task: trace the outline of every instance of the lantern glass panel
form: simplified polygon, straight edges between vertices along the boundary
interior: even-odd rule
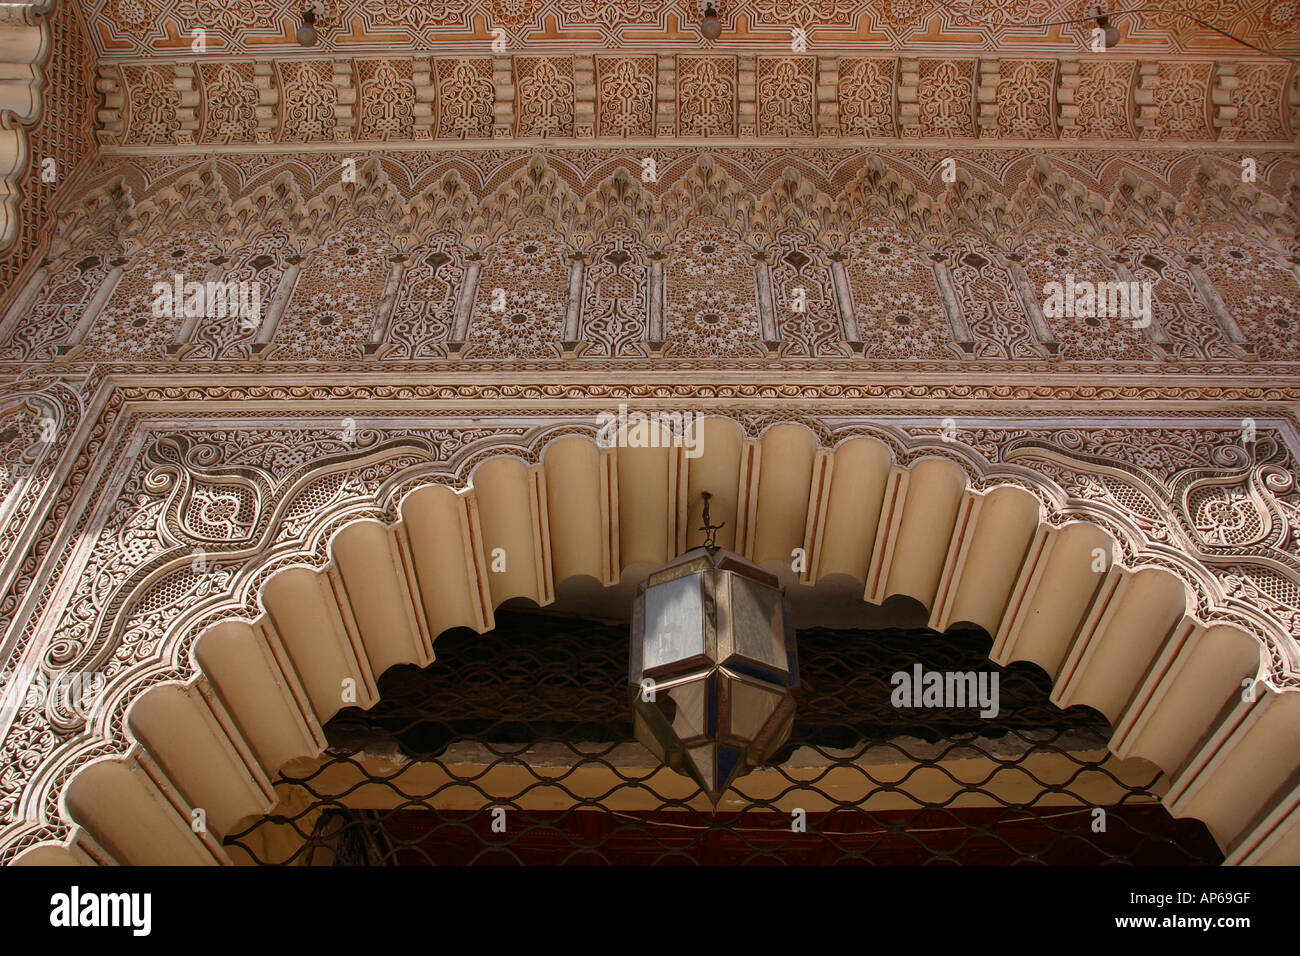
[[[707,700],[708,682],[706,678],[672,687],[668,692],[676,708],[672,723],[672,730],[679,740],[686,740],[706,735],[708,731],[707,720]]]
[[[731,575],[731,588],[732,638],[735,652],[751,660],[767,666],[782,674],[788,669],[782,599],[781,592],[739,575]]]
[[[688,749],[689,758],[694,766],[705,789],[710,792],[717,792],[717,782],[714,764],[716,745],[712,744],[707,744]]]
[[[780,694],[737,679],[730,686],[730,730],[732,735],[752,741],[757,739],[771,715],[775,712],[782,699]]]
[[[644,668],[648,670],[687,659],[705,653],[705,636],[700,575],[688,575],[647,589],[645,595]]]

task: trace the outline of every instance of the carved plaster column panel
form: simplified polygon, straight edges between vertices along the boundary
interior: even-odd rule
[[[817,130],[817,60],[812,56],[758,57],[756,75],[756,109],[757,135],[765,137],[814,137]]]
[[[56,357],[71,359],[83,350],[86,337],[104,309],[125,274],[126,259],[116,258],[109,262],[110,270],[81,316],[77,324],[67,338],[53,349]]]
[[[673,137],[677,131],[676,109],[677,105],[677,57],[670,52],[657,57],[657,75],[654,108],[655,134],[661,138]]]
[[[280,94],[277,138],[283,142],[310,143],[328,143],[351,140],[351,126],[340,127],[339,105],[343,96],[352,92],[349,66],[341,72],[331,60],[275,62],[277,86]],[[344,113],[347,122],[354,120],[350,105]]]
[[[334,139],[339,142],[349,142],[353,140],[358,120],[357,98],[358,94],[354,76],[353,65],[350,61],[335,59],[332,65],[332,84],[336,91]]]
[[[838,57],[818,57],[816,69],[816,127],[818,136],[837,136],[840,130],[839,81]]]
[[[1058,63],[1049,60],[985,59],[979,61],[978,115],[977,122],[980,138],[1037,139],[1053,139],[1057,134],[1053,119],[1055,115]]]
[[[1153,302],[1149,303],[1151,310],[1150,321],[1142,329],[1149,341],[1165,355],[1171,354],[1174,348],[1174,344],[1163,327]],[[1113,267],[1121,282],[1129,283],[1131,288],[1136,284],[1134,275],[1127,265],[1116,257]],[[1141,317],[1134,320],[1135,326]]]
[[[28,317],[50,274],[46,267],[42,266],[34,270],[28,278],[19,294],[13,299],[0,322],[0,341],[7,339],[21,322]]]
[[[736,87],[738,110],[738,125],[737,134],[742,138],[754,137],[757,133],[757,105],[758,94],[756,80],[756,63],[755,56],[751,54],[742,54],[737,57],[737,82]]]
[[[649,289],[649,299],[647,314],[645,340],[652,355],[660,355],[665,344],[664,319],[666,304],[666,284],[663,255],[652,254],[650,266]]]
[[[413,105],[413,138],[420,140],[433,138],[436,126],[436,93],[437,85],[436,68],[432,59],[428,57],[417,57],[413,65],[412,78],[415,94],[415,101]]]
[[[492,137],[497,138],[509,138],[514,135],[515,125],[515,109],[516,89],[512,57],[498,55],[492,59],[492,85],[495,92],[495,98],[492,110],[493,114]]]
[[[596,86],[596,67],[594,57],[589,55],[575,57],[573,61],[574,103],[574,136],[578,138],[593,138],[596,134],[597,91]]]
[[[570,356],[575,355],[581,343],[579,337],[582,319],[583,289],[583,279],[586,261],[581,253],[573,253],[570,258],[568,292],[564,320],[561,333],[561,347],[563,355]]]
[[[1133,61],[1105,60],[1076,60],[1063,62],[1060,70],[1061,82],[1059,91],[1061,135],[1063,139],[1132,139],[1136,133],[1133,127],[1134,93],[1138,64]]]
[[[920,136],[920,103],[918,93],[918,85],[920,77],[920,60],[915,58],[904,58],[899,61],[898,79],[896,83],[897,125],[901,136],[905,138]]]
[[[605,55],[594,58],[595,100],[593,104],[595,119],[595,135],[644,138],[653,138],[656,134],[656,59],[655,55],[637,56],[623,56]],[[579,109],[586,109],[580,100]]]
[[[253,83],[257,93],[257,103],[255,111],[256,121],[254,132],[255,142],[265,144],[273,142],[278,125],[278,114],[280,107],[280,88],[275,78],[272,65],[268,62],[260,61],[254,65]]]
[[[292,256],[283,272],[279,283],[266,307],[263,319],[255,340],[250,349],[251,355],[255,358],[265,357],[272,349],[276,332],[292,297],[302,271],[301,258]]]
[[[942,303],[951,328],[954,340],[962,351],[964,358],[972,358],[974,351],[974,342],[969,325],[962,313],[961,305],[954,291],[947,265],[942,260],[942,256],[935,256],[932,266]]]
[[[95,90],[101,101],[101,105],[96,111],[96,121],[95,136],[100,143],[111,144],[120,142],[125,132],[124,122],[125,116],[125,93],[122,87],[121,76],[116,67],[101,64],[96,71]]]
[[[875,138],[891,138],[898,135],[898,124],[901,120],[899,96],[899,60],[855,57],[839,57],[836,66],[837,88],[837,110],[839,135]]]
[[[1190,140],[1214,140],[1216,132],[1211,122],[1215,64],[1207,62],[1144,61],[1139,65],[1137,86],[1134,95],[1137,112],[1135,121],[1141,140],[1158,140],[1164,138],[1180,138]]]
[[[1005,263],[1025,312],[1029,319],[1035,335],[1038,341],[1050,355],[1058,355],[1060,347],[1042,310],[1042,299],[1019,260],[1009,259]]]
[[[780,352],[781,338],[775,306],[772,284],[771,265],[764,259],[755,259],[753,267],[757,295],[757,307],[761,337],[769,357],[776,357]]]
[[[453,324],[447,346],[448,354],[457,354],[463,350],[467,341],[471,318],[477,294],[481,270],[484,264],[482,256],[475,254],[467,260],[458,297],[455,304]]]
[[[1213,99],[1218,109],[1214,122],[1220,131],[1220,140],[1264,140],[1291,137],[1297,130],[1288,128],[1296,97],[1294,87],[1297,75],[1294,65],[1274,62],[1258,63],[1221,63],[1216,77]]]
[[[431,112],[430,103],[418,104],[415,77],[416,65],[408,58],[371,59],[354,59],[354,94],[356,98],[355,119],[349,126],[355,138],[362,141],[416,139],[416,106],[423,105]],[[428,124],[421,128],[428,139]]]
[[[864,345],[860,333],[854,305],[851,287],[847,273],[843,253],[836,252],[831,255],[830,268],[837,312],[841,333],[846,343],[853,352],[861,354]]]
[[[998,81],[1000,77],[1000,62],[989,58],[982,58],[979,63],[976,94],[977,102],[976,125],[980,138],[992,138],[998,136]]]
[[[195,142],[200,128],[200,87],[196,66],[192,63],[182,63],[176,65],[175,86],[180,95],[177,112],[179,127],[176,134],[176,142],[180,144],[189,144]]]
[[[1187,262],[1186,269],[1207,309],[1219,324],[1232,346],[1244,356],[1254,353],[1254,346],[1249,342],[1240,325],[1225,304],[1222,298],[1199,263]]]
[[[403,277],[406,267],[405,256],[393,256],[388,278],[375,313],[373,324],[363,348],[363,355],[368,361],[380,357],[385,349],[392,346],[387,340],[390,327],[397,309]]]

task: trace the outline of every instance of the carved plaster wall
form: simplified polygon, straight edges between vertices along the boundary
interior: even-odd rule
[[[727,546],[778,569],[809,596],[849,593],[872,605],[903,595],[925,607],[935,628],[975,622],[991,635],[993,660],[1032,659],[1052,675],[1056,703],[1096,706],[1115,726],[1111,749],[1161,767],[1170,811],[1204,819],[1232,863],[1300,861],[1300,651],[1300,431],[1300,246],[1297,88],[1292,65],[1239,55],[1164,13],[1125,29],[1126,53],[1090,56],[1079,29],[974,26],[914,5],[724,3],[730,49],[699,40],[688,4],[476,4],[328,4],[316,51],[294,45],[292,11],[282,5],[93,0],[85,5],[97,63],[99,152],[44,230],[40,261],[5,274],[0,353],[0,859],[6,862],[227,862],[220,835],[274,801],[271,782],[285,759],[318,754],[338,681],[349,677],[373,697],[376,676],[397,661],[427,662],[441,630],[490,627],[497,605],[521,597],[545,605],[577,580],[617,589],[695,543],[702,490],[710,490]],[[596,417],[621,405],[706,413],[706,451],[595,445]],[[1150,284],[1151,317],[1048,314],[1046,288],[1069,281]],[[256,284],[262,305],[252,320],[154,308],[156,282]],[[1201,12],[1263,44],[1289,48],[1295,25],[1277,5],[1242,3]],[[75,673],[103,681],[98,706],[40,691]],[[89,98],[71,103],[50,137],[85,129]],[[500,575],[483,561],[497,547],[514,557]],[[809,31],[811,51],[789,50],[791,27]],[[193,808],[208,810],[209,834],[189,829]],[[810,556],[802,576],[788,572],[793,548]],[[507,51],[490,49],[495,24],[506,30]]]

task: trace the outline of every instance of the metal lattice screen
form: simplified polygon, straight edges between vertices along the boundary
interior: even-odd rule
[[[883,863],[929,864],[1104,863],[1215,864],[1223,857],[1202,823],[1172,819],[1157,801],[1162,785],[1160,771],[1143,761],[1119,761],[1104,750],[1111,729],[1102,715],[1081,706],[1063,712],[1049,702],[1050,680],[1032,664],[998,668],[985,658],[990,640],[981,632],[806,630],[798,633],[801,675],[796,722],[789,742],[768,766],[743,777],[714,809],[693,782],[661,766],[633,739],[626,685],[628,646],[626,626],[502,611],[489,635],[455,630],[438,638],[438,660],[428,668],[396,667],[380,678],[381,701],[371,710],[344,709],[325,727],[330,746],[321,761],[281,773],[281,806],[225,840],[234,856],[265,864],[777,863],[800,864]],[[997,673],[1000,712],[986,719],[976,709],[895,708],[891,675],[918,665],[927,670]]]

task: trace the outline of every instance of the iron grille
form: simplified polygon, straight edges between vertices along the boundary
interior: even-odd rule
[[[438,659],[427,668],[396,666],[379,679],[381,699],[370,711],[346,708],[325,726],[329,749],[310,769],[288,768],[280,776],[281,807],[226,838],[226,846],[260,864],[664,864],[668,863],[793,864],[1218,864],[1223,856],[1202,823],[1172,819],[1158,802],[1162,774],[1144,761],[1118,761],[1104,752],[1111,730],[1103,715],[1082,706],[1062,711],[1049,702],[1050,679],[1030,663],[1000,668],[987,661],[988,635],[981,631],[811,629],[798,632],[801,674],[797,717],[789,742],[763,772],[741,777],[717,809],[709,806],[697,786],[661,767],[633,739],[627,695],[627,626],[502,610],[493,632],[449,631],[437,640]],[[891,704],[891,675],[917,664],[926,670],[998,673],[1000,704],[998,716],[982,718],[976,709],[902,709]],[[1099,805],[1105,815],[1105,830],[1097,829]],[[800,831],[795,807],[805,809]]]

